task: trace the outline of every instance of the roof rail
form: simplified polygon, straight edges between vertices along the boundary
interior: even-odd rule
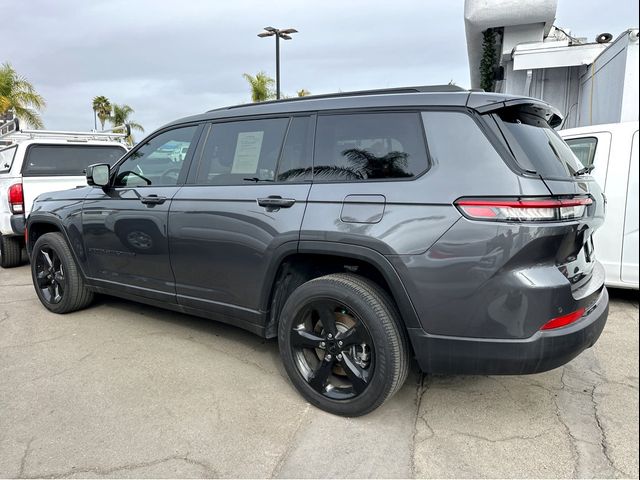
[[[69,140],[94,140],[122,138],[128,137],[131,133],[131,129],[129,123],[98,132],[94,131],[88,132],[27,129],[20,129],[18,118],[13,120],[0,126],[0,139],[5,139],[15,142],[22,140],[64,137],[69,137]]]
[[[397,87],[391,88],[332,93],[328,94],[312,95],[301,97],[296,97],[277,100],[271,100],[258,103],[261,104],[268,104],[292,102],[305,100],[318,99],[324,99],[345,97],[364,96],[372,95],[395,94],[418,93],[432,93],[455,92],[463,92],[468,90],[456,85],[445,84],[447,85],[431,85],[407,87]],[[225,108],[215,109],[209,111],[232,109],[244,107],[256,104],[242,104]]]

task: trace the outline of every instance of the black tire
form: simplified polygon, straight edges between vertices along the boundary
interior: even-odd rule
[[[33,249],[31,260],[31,270],[34,287],[41,302],[48,310],[60,314],[68,313],[85,308],[93,301],[94,293],[88,290],[80,273],[70,249],[61,233],[53,232],[42,235],[36,242]]]
[[[0,266],[3,268],[11,268],[19,266],[22,264],[22,254],[23,246],[22,239],[17,236],[10,236],[0,235]]]
[[[278,335],[280,353],[284,366],[291,381],[304,398],[317,407],[334,414],[351,417],[360,416],[370,412],[380,406],[400,389],[407,377],[409,368],[409,349],[405,332],[395,305],[387,293],[375,283],[361,276],[339,273],[313,279],[300,286],[291,294],[283,307],[279,320]],[[339,327],[333,340],[324,329],[327,314]],[[343,347],[341,339],[349,338],[354,331],[359,333],[353,338],[358,338],[352,346]],[[338,324],[350,318],[354,325],[346,331]],[[368,346],[370,358],[368,366],[364,357]],[[343,306],[344,310],[333,308],[334,304]],[[315,369],[309,366],[309,362],[317,362]],[[354,352],[353,348],[361,348],[361,352]],[[357,357],[359,363],[355,366],[353,360]],[[328,374],[326,382],[321,378]],[[355,371],[363,374],[354,376]]]

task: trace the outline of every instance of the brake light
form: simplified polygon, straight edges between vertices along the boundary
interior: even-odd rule
[[[468,218],[479,220],[502,221],[555,221],[581,218],[584,214],[587,206],[593,203],[592,197],[575,197],[566,199],[550,198],[527,198],[513,199],[509,198],[503,199],[490,198],[484,199],[461,199],[455,202],[456,207]]]
[[[541,327],[541,330],[547,330],[559,328],[570,324],[578,320],[583,316],[585,312],[585,308],[581,308],[576,311],[566,315],[554,318]]]
[[[23,187],[21,183],[16,183],[18,184],[11,185],[8,190],[8,197],[10,209],[13,214],[20,214],[24,213],[24,204]]]

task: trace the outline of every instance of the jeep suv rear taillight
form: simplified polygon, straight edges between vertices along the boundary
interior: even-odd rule
[[[561,198],[505,198],[501,199],[495,198],[486,198],[460,199],[454,203],[462,214],[471,219],[478,220],[501,221],[559,221],[575,219],[583,217],[587,207],[593,203],[592,197],[585,197]]]
[[[21,183],[16,183],[18,184],[11,185],[8,190],[8,198],[10,209],[13,214],[24,214],[24,204],[23,187]]]

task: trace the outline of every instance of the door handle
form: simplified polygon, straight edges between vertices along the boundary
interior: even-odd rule
[[[269,211],[276,211],[282,208],[288,208],[292,207],[295,203],[295,199],[283,198],[279,196],[271,196],[264,198],[258,198],[257,201],[258,205],[264,207]]]
[[[166,201],[166,197],[153,194],[149,195],[140,197],[140,200],[143,204],[152,205],[162,204]]]

